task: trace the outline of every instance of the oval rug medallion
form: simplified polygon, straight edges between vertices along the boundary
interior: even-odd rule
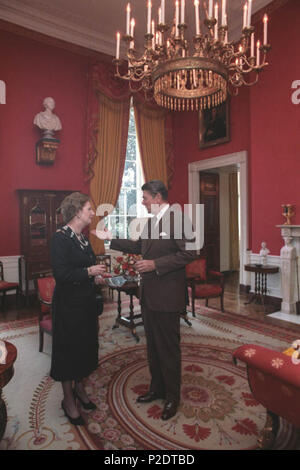
[[[163,400],[158,400],[148,404],[136,404],[137,397],[147,391],[150,383],[145,346],[140,346],[117,352],[101,360],[98,369],[87,380],[86,389],[91,399],[97,403],[98,410],[86,415],[88,438],[97,446],[104,440],[106,449],[154,449],[171,450],[188,449],[233,450],[251,449],[257,447],[257,438],[266,421],[266,410],[253,398],[249,391],[245,370],[235,366],[232,362],[232,352],[226,349],[192,344],[182,344],[182,372],[181,403],[178,413],[168,421],[161,421],[161,414],[163,407]]]

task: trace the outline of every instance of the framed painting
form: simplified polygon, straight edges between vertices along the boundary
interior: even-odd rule
[[[228,142],[230,141],[229,108],[229,98],[226,101],[217,107],[209,109],[199,111],[199,148],[206,148]]]

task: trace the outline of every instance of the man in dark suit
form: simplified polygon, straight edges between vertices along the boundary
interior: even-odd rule
[[[138,397],[137,402],[142,403],[148,403],[160,398],[165,398],[165,404],[162,414],[162,419],[167,420],[176,414],[180,400],[181,369],[180,328],[180,313],[185,310],[187,297],[185,278],[185,265],[194,260],[197,256],[195,251],[186,249],[187,240],[185,236],[187,220],[183,218],[181,211],[172,211],[167,201],[168,192],[164,184],[158,180],[154,180],[143,185],[143,204],[154,217],[149,219],[138,241],[116,239],[111,241],[111,249],[127,253],[142,254],[143,259],[135,264],[137,270],[141,275],[141,284],[140,301],[147,343],[148,362],[151,375],[151,383],[148,393]],[[190,225],[188,233],[192,234]]]

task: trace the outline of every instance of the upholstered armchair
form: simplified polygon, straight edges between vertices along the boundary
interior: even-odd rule
[[[279,427],[279,417],[284,418],[295,426],[295,428],[300,429],[300,364],[294,364],[290,355],[272,350],[261,346],[251,344],[247,344],[240,347],[234,352],[233,357],[234,362],[238,365],[238,360],[246,364],[249,384],[253,397],[267,409],[267,419],[266,424],[258,440],[260,448],[270,448],[275,440]]]
[[[55,279],[51,276],[47,276],[49,277],[40,278],[36,280],[39,302],[40,300],[39,323],[39,352],[43,352],[44,336],[44,332],[52,336],[52,314],[51,309],[52,303],[52,299],[55,286]]]
[[[195,260],[186,266],[186,274],[188,289],[192,302],[192,313],[195,318],[195,299],[206,299],[206,306],[208,306],[208,300],[211,298],[216,298],[220,297],[221,310],[224,311],[224,275],[217,271],[207,269],[207,263],[205,258],[202,257]]]
[[[6,292],[8,291],[15,290],[16,292],[16,301],[18,306],[19,292],[19,284],[16,282],[9,282],[4,280],[4,273],[3,264],[0,260],[0,293],[2,293],[2,308],[3,312],[5,308],[5,304]]]

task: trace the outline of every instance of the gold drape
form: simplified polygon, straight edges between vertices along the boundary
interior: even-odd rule
[[[118,199],[120,189],[123,175],[128,132],[130,97],[120,100],[114,100],[98,92],[99,104],[99,116],[97,142],[96,146],[97,156],[94,162],[93,167],[94,176],[90,182],[90,191],[91,199],[95,206],[95,210],[101,204],[112,204],[114,207]],[[93,249],[96,254],[104,253],[104,243],[93,235],[91,234],[90,239]],[[95,229],[99,221],[99,217],[95,217],[90,227],[90,230]]]
[[[159,109],[157,109],[135,101],[134,104],[135,119],[139,146],[144,173],[146,181],[157,179],[162,180],[168,188],[168,179],[166,159],[165,138],[165,123],[166,111]]]
[[[238,186],[237,173],[230,173],[229,176],[229,211],[230,241],[230,269],[235,271],[239,269],[240,265],[239,254],[239,237],[238,216],[239,218],[238,209]]]

